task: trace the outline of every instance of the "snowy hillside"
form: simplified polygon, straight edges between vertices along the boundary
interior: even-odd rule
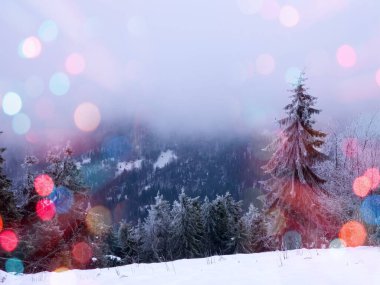
[[[15,276],[0,271],[0,283],[8,284],[37,285],[43,284],[56,285],[69,285],[134,284],[153,284],[158,285],[163,284],[168,285],[172,284],[189,285],[216,284],[220,285],[227,284],[251,285],[268,284],[272,285],[281,284],[306,284],[310,285],[333,284],[355,285],[360,284],[380,284],[380,272],[378,262],[380,258],[380,249],[372,247],[360,247],[356,248],[328,249],[322,250],[297,250],[285,252],[274,252],[244,255],[216,256],[208,258],[188,260],[181,260],[173,262],[149,264],[134,264],[115,268],[80,271],[76,270],[59,273],[40,273],[32,275]]]

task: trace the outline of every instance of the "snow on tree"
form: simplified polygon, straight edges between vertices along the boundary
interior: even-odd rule
[[[313,169],[316,163],[326,159],[326,155],[319,151],[324,142],[325,133],[313,129],[314,122],[312,116],[321,112],[313,106],[318,98],[309,95],[305,86],[305,77],[303,73],[291,94],[291,103],[285,107],[287,116],[278,122],[283,129],[280,135],[265,149],[274,152],[270,160],[263,168],[266,174],[271,175],[269,179],[262,182],[265,192],[265,210],[267,218],[267,234],[274,247],[280,247],[284,235],[288,232],[298,233],[302,237],[303,246],[307,247],[320,246],[325,236],[333,234],[335,221],[332,217],[332,211],[326,204],[326,200],[330,199],[330,195],[322,186],[325,180],[318,176]]]
[[[174,259],[183,258],[193,258],[202,256],[204,234],[203,223],[202,225],[201,206],[198,197],[194,198],[189,197],[182,191],[179,196],[177,201],[175,201],[171,212],[172,220],[170,227],[170,242],[172,249],[172,256]]]
[[[264,244],[265,230],[263,226],[263,220],[262,213],[252,204],[250,204],[248,211],[243,215],[242,219],[243,231],[245,234],[245,239],[242,245],[243,252],[259,252],[264,250]]]
[[[122,259],[124,263],[129,264],[139,261],[140,247],[140,242],[138,233],[136,229],[130,224],[123,221],[120,224],[118,232],[118,243],[120,248],[121,254]]]
[[[146,258],[150,260],[159,261],[166,261],[170,255],[169,240],[169,228],[171,220],[170,211],[170,205],[168,201],[163,199],[163,196],[158,193],[155,199],[155,204],[151,205],[148,211],[148,215],[145,220],[143,226],[144,230],[143,243],[143,249],[147,256]]]

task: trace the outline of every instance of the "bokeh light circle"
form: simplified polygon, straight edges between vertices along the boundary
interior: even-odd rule
[[[82,264],[87,264],[90,260],[92,256],[92,250],[90,246],[85,242],[80,242],[78,243],[77,243],[73,246],[72,253],[73,258],[78,262]]]
[[[372,195],[365,198],[361,205],[360,210],[361,217],[366,224],[373,225],[380,225],[380,195]]]
[[[355,50],[350,46],[348,45],[344,45],[340,47],[339,47],[336,54],[336,57],[339,64],[340,65],[345,68],[349,68],[354,66],[356,64],[357,58]]]
[[[376,73],[375,78],[377,84],[380,88],[380,68]]]
[[[42,46],[40,40],[37,38],[33,36],[25,39],[20,43],[19,50],[19,55],[22,57],[32,59],[30,58],[35,58],[39,56],[42,50]]]
[[[364,245],[365,242],[367,237],[367,233],[365,228],[364,225],[359,222],[355,221],[351,221],[345,224],[344,224],[339,233],[339,238],[344,241],[347,246],[350,247],[355,247]]]
[[[16,258],[8,258],[5,264],[5,268],[6,272],[11,273],[13,273],[20,274],[24,272],[24,267],[23,263],[20,259]]]
[[[45,42],[51,42],[55,40],[57,38],[58,34],[58,27],[56,23],[54,21],[50,20],[45,20],[40,26],[38,30],[38,35],[41,40]]]
[[[59,96],[64,95],[69,91],[70,87],[70,80],[66,74],[61,72],[59,72],[52,75],[49,81],[49,88],[51,92],[55,95]]]
[[[74,113],[74,120],[75,124],[80,130],[85,132],[89,132],[93,131],[99,126],[101,118],[100,112],[98,108],[95,104],[89,102],[85,102],[85,103],[80,104],[76,109]]]
[[[49,175],[45,174],[40,174],[42,175],[38,175],[34,180],[34,187],[36,191],[40,196],[45,197],[51,194],[54,188],[54,182],[52,178]]]
[[[258,56],[256,60],[256,68],[258,73],[264,75],[268,75],[272,73],[274,71],[275,67],[275,61],[273,57],[269,54],[262,54]]]
[[[71,53],[67,58],[65,62],[65,68],[68,73],[73,75],[77,75],[81,73],[85,70],[85,60],[83,56],[77,53]]]
[[[346,247],[346,243],[342,240],[338,238],[337,238],[333,240],[332,240],[329,245],[329,248],[342,248]]]
[[[1,215],[0,216],[0,233],[3,229],[3,219]]]
[[[355,179],[353,183],[353,191],[356,195],[360,197],[364,197],[368,195],[371,189],[371,181],[368,177],[364,176],[360,176]]]
[[[18,237],[17,236],[14,231],[10,230],[5,230],[0,233],[0,245],[3,250],[7,252],[11,252],[15,250],[17,248],[19,241]]]
[[[16,115],[15,115],[12,120],[12,127],[13,131],[17,134],[22,135],[27,134],[31,127],[31,122],[30,118],[26,114],[20,113]]]
[[[297,25],[299,21],[300,18],[297,9],[292,6],[286,5],[282,7],[280,11],[279,18],[281,24],[286,27],[293,27]]]
[[[109,230],[112,225],[112,219],[111,212],[106,208],[102,206],[95,206],[89,210],[86,216],[86,224],[89,231],[93,234],[97,235],[101,235],[105,233]]]
[[[48,199],[44,198],[46,199],[41,199],[41,200],[37,202],[36,209],[37,216],[43,221],[48,221],[53,219],[55,215],[56,211],[54,203],[49,199]]]
[[[13,92],[9,92],[5,94],[2,101],[2,105],[4,113],[8,115],[12,116],[20,112],[20,111],[22,107],[22,102],[21,98],[17,93]]]
[[[58,214],[61,214],[69,212],[73,204],[74,200],[73,194],[70,190],[63,186],[60,186],[56,188],[55,187],[52,193],[48,196],[49,199],[54,202],[55,207]]]

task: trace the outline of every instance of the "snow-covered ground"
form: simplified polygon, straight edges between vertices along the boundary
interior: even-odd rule
[[[77,270],[68,271],[61,273],[41,273],[30,275],[16,276],[0,271],[0,284],[38,285],[42,284],[55,285],[96,285],[105,284],[109,285],[124,284],[132,285],[139,284],[170,285],[174,284],[183,285],[205,285],[213,284],[220,285],[224,284],[239,285],[245,284],[253,285],[266,284],[270,285],[283,284],[296,284],[319,285],[332,284],[337,285],[380,284],[380,248],[360,247],[358,248],[350,248],[315,250],[297,250],[285,252],[275,252],[255,254],[223,256],[152,264],[134,264],[116,268],[87,270],[83,271]]]
[[[158,158],[154,165],[153,164],[154,169],[158,168],[162,168],[164,167],[171,162],[177,159],[178,158],[176,154],[171,150],[167,150],[167,151],[161,153]]]

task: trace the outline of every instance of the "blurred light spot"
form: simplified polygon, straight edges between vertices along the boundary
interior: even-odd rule
[[[59,272],[57,273],[61,272],[65,272],[69,270],[69,268],[63,266],[61,267],[56,268],[53,272]]]
[[[281,24],[286,27],[293,27],[297,25],[299,21],[299,14],[297,10],[294,7],[286,5],[287,6],[283,6],[280,11],[279,18]]]
[[[367,234],[365,227],[360,223],[356,221],[351,221],[347,223],[346,223],[341,229],[339,233],[339,238],[344,241],[347,246],[350,247],[355,247],[364,245],[364,244],[366,240]]]
[[[112,219],[110,211],[106,208],[102,206],[95,206],[89,210],[86,216],[86,224],[89,231],[93,234],[100,235],[105,233],[109,230],[112,225]]]
[[[40,26],[38,31],[38,35],[41,40],[45,42],[51,42],[55,40],[57,38],[58,34],[58,27],[56,23],[54,21],[50,20],[45,20]]]
[[[52,178],[49,175],[45,174],[41,174],[36,177],[34,181],[34,187],[36,191],[40,196],[44,197],[50,195],[53,190],[54,186],[54,182]]]
[[[380,182],[380,173],[378,168],[370,168],[365,171],[364,176],[368,178],[370,180],[371,184],[371,190],[373,190],[377,188],[379,186]]]
[[[36,212],[39,218],[43,221],[47,221],[52,220],[55,215],[56,211],[54,203],[49,199],[43,199],[39,201],[38,200],[36,207]]]
[[[376,79],[376,82],[379,87],[380,87],[380,68],[376,73],[376,77],[375,75]]]
[[[21,111],[22,106],[22,102],[21,97],[17,94],[13,92],[9,92],[5,94],[2,101],[2,105],[4,113],[11,116],[16,114]]]
[[[23,263],[20,259],[16,258],[8,258],[5,264],[5,268],[6,272],[11,273],[19,274],[23,273],[24,269],[24,267]]]
[[[2,249],[8,252],[12,252],[13,251],[17,248],[19,240],[18,239],[17,235],[11,230],[5,230],[0,233],[0,245]]]
[[[364,222],[370,225],[380,225],[380,196],[378,195],[373,195],[366,197],[362,204],[360,208],[360,213],[362,218]]]
[[[60,187],[55,188],[48,198],[52,201],[53,201],[56,209],[57,213],[61,214],[66,213],[70,210],[73,204],[74,200],[73,194],[70,190],[63,186],[58,186]]]
[[[72,250],[72,255],[74,259],[78,262],[82,264],[87,264],[90,260],[92,256],[92,250],[90,246],[86,243],[84,242],[80,242],[76,244],[75,244]]]
[[[264,0],[260,13],[262,17],[263,18],[267,20],[273,20],[278,18],[280,13],[280,6],[277,1],[273,0]]]
[[[353,67],[356,63],[357,58],[355,50],[350,46],[348,45],[342,45],[344,46],[339,47],[336,54],[337,60],[340,65],[345,68],[348,68]]]
[[[292,230],[293,231],[287,231],[284,235],[282,239],[283,246],[285,250],[290,250],[302,248],[302,238],[300,234],[296,231]]]
[[[364,197],[367,196],[371,189],[371,181],[368,177],[364,176],[360,176],[355,179],[353,183],[353,191],[356,195],[360,197]]]
[[[31,121],[29,117],[26,114],[20,113],[16,115],[15,115],[12,120],[12,127],[13,131],[17,134],[22,135],[27,134],[31,127]]]
[[[87,102],[80,104],[76,109],[74,113],[74,121],[77,127],[81,130],[87,132],[89,132],[93,131],[99,126],[101,118],[100,112],[97,106],[92,103],[88,102]]]
[[[65,94],[69,91],[70,87],[70,81],[68,77],[65,73],[64,73],[59,72],[52,75],[49,82],[49,88],[51,92],[55,95],[60,96]]]
[[[68,73],[73,75],[77,75],[83,72],[85,68],[85,61],[82,55],[81,55],[77,53],[71,53],[67,58],[65,62],[65,68]]]
[[[25,92],[31,97],[37,97],[41,95],[44,91],[45,88],[43,80],[40,77],[36,76],[31,76],[26,80],[25,85]]]
[[[39,56],[41,52],[42,48],[41,42],[40,42],[38,38],[32,36],[27,38],[20,43],[19,50],[19,55],[20,57],[29,58],[35,58]]]
[[[255,14],[259,12],[262,6],[264,1],[262,0],[237,0],[237,3],[240,10],[243,14],[250,15]]]
[[[274,71],[275,67],[275,61],[273,57],[271,55],[267,54],[262,54],[258,56],[256,60],[256,68],[258,73],[264,75],[268,75],[272,73]]]
[[[1,214],[0,217],[0,233],[3,229],[3,220]]]
[[[127,23],[127,27],[129,34],[130,34],[137,37],[142,37],[146,35],[147,33],[147,26],[145,21],[144,18],[138,16],[134,16],[129,19]]]
[[[356,156],[358,153],[358,143],[357,139],[353,138],[346,138],[348,139],[344,139],[342,143],[342,148],[343,154],[347,157],[351,158]]]
[[[346,245],[344,241],[338,238],[337,238],[333,240],[332,240],[329,245],[329,248],[342,248],[346,247]]]
[[[287,83],[292,85],[297,84],[302,72],[299,68],[295,67],[291,67],[286,70],[285,78]]]

